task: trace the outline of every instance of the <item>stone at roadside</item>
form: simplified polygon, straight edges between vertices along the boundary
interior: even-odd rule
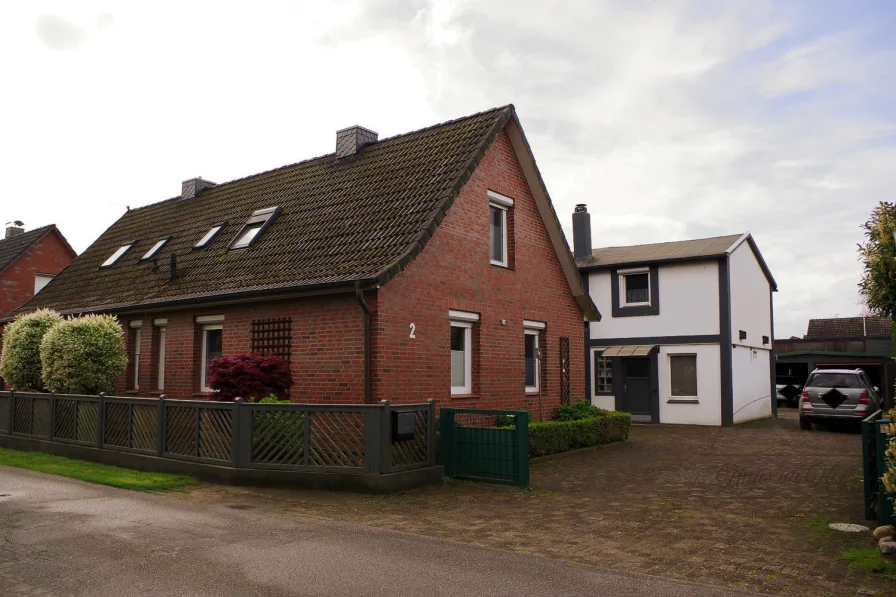
[[[896,541],[886,541],[882,539],[879,543],[879,548],[880,552],[884,555],[892,555],[896,554]]]
[[[828,527],[834,530],[853,533],[866,532],[870,531],[869,528],[861,525],[845,523],[831,523]]]
[[[874,538],[878,540],[896,535],[896,528],[890,525],[884,525],[876,528],[873,532]]]

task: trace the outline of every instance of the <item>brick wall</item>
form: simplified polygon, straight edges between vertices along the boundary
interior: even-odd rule
[[[42,274],[56,275],[75,258],[69,249],[54,231],[50,231],[22,255],[0,273],[0,316],[4,315],[19,307],[30,299],[34,295],[35,281],[35,274]]]
[[[117,380],[116,393],[128,392],[143,396],[158,396],[158,336],[153,324],[156,319],[166,319],[165,393],[169,398],[186,399],[207,397],[200,389],[201,331],[202,325],[195,322],[196,317],[223,315],[223,355],[249,352],[251,348],[251,322],[257,318],[292,317],[292,341],[291,368],[295,381],[293,396],[294,400],[330,403],[358,403],[363,401],[363,313],[353,294],[332,297],[260,302],[254,304],[149,313],[141,315],[122,315],[119,320],[126,331],[126,346],[133,333],[128,326],[133,319],[142,321],[139,393],[128,387],[129,376],[125,373]],[[131,359],[134,350],[129,346]]]
[[[375,314],[374,339],[374,393],[376,400],[387,398],[399,403],[434,398],[442,406],[498,408],[537,407],[538,395],[524,392],[524,319],[547,322],[540,339],[544,357],[542,384],[544,411],[546,419],[560,402],[559,337],[570,337],[570,398],[584,400],[583,314],[575,302],[508,137],[501,132],[418,259],[380,290],[379,304]],[[473,395],[464,396],[450,395],[450,335],[449,308],[479,313],[481,318],[474,328]],[[488,189],[514,199],[509,225],[512,269],[490,265]],[[415,323],[415,339],[410,338],[410,323]]]

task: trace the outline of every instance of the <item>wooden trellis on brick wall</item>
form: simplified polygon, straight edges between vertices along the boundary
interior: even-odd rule
[[[251,321],[251,351],[257,354],[277,356],[287,362],[291,361],[291,317],[286,317],[259,319]]]
[[[560,396],[561,404],[566,405],[570,403],[570,343],[568,337],[560,337]]]

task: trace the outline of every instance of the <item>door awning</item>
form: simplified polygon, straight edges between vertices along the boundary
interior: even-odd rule
[[[651,351],[657,346],[655,345],[632,345],[628,346],[610,346],[600,355],[604,357],[615,357],[638,356],[648,356]]]

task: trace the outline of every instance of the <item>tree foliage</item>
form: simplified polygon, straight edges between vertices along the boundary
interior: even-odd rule
[[[43,371],[43,378],[47,389],[62,393],[83,394],[94,394],[113,391],[115,377],[123,373],[127,364],[122,341],[123,331],[116,318],[108,315],[88,315],[80,317],[67,319],[57,324],[48,331],[41,342],[40,352]]]
[[[273,395],[281,399],[286,398],[287,392],[294,382],[288,364],[278,357],[271,355],[247,354],[239,354],[231,356],[220,357],[212,360],[209,366],[208,384],[211,389],[216,390],[214,399],[228,401],[240,397],[247,401],[255,401]]]
[[[56,312],[48,309],[42,309],[29,313],[20,315],[6,327],[3,336],[3,346],[0,358],[0,375],[11,388],[38,390],[43,389],[40,349],[41,342],[45,334],[55,325],[63,321],[62,316]]]
[[[876,314],[888,317],[892,319],[896,318],[896,240],[893,235],[896,230],[896,204],[881,202],[873,211],[869,220],[863,225],[865,239],[859,246],[859,252],[863,262],[864,268],[859,287],[870,311]]]

